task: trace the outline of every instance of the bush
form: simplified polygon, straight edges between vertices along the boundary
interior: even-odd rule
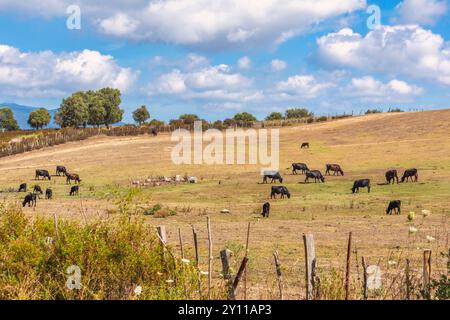
[[[317,117],[316,122],[325,122],[329,119],[328,118],[327,116],[322,116],[318,118]]]
[[[382,111],[377,109],[368,109],[365,114],[371,114],[382,113]]]
[[[0,299],[189,299],[198,298],[198,273],[195,267],[184,263],[174,257],[170,248],[163,249],[158,240],[153,229],[145,225],[142,219],[125,215],[121,215],[109,221],[99,221],[86,224],[64,221],[59,221],[57,231],[52,219],[40,218],[28,219],[19,208],[0,205]],[[77,266],[81,271],[81,288],[70,290],[66,285],[70,275],[67,270],[69,266]],[[138,285],[143,289],[141,293],[134,291]]]

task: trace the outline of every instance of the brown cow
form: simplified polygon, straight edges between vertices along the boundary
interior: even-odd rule
[[[340,165],[338,164],[326,164],[326,170],[325,175],[330,175],[330,171],[333,171],[333,175],[340,175],[344,176],[344,173]]]
[[[76,184],[81,182],[81,180],[78,174],[74,174],[66,173],[66,178],[67,176],[66,183],[67,184],[71,184],[71,180],[74,180]]]

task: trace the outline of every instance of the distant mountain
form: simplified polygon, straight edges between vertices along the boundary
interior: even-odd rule
[[[27,106],[20,105],[15,103],[0,103],[0,108],[9,108],[13,111],[14,116],[18,123],[21,129],[31,129],[27,122],[28,120],[29,114],[33,111],[40,108],[35,107]],[[54,128],[58,127],[54,121],[54,116],[57,111],[57,109],[51,109],[53,110],[48,110],[50,114],[52,119],[49,125],[48,124],[48,128]]]

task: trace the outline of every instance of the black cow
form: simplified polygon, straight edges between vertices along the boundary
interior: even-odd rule
[[[390,201],[390,202],[387,209],[386,210],[386,214],[391,215],[392,213],[392,211],[397,214],[401,214],[401,201],[399,200],[392,200],[394,201]]]
[[[153,129],[152,128],[151,133],[153,136],[157,136],[158,134],[156,130],[157,129]]]
[[[20,184],[18,192],[26,192],[27,190],[27,184],[25,183],[21,183],[23,184]]]
[[[24,207],[28,204],[29,207],[34,206],[32,207],[36,207],[37,199],[36,194],[32,193],[30,193],[26,195],[22,203],[23,207]]]
[[[344,176],[344,173],[340,165],[338,164],[326,164],[326,170],[325,175],[330,175],[330,171],[333,171],[333,175],[340,175]]]
[[[56,168],[56,175],[59,176],[62,174],[64,176],[66,174],[67,170],[65,166],[60,166],[59,164]]]
[[[305,142],[301,144],[301,149],[306,148],[310,149],[308,148],[310,148],[309,142]]]
[[[53,193],[51,188],[47,188],[45,194],[46,199],[52,199],[53,195]]]
[[[352,189],[352,193],[358,192],[359,194],[359,188],[367,187],[368,189],[368,193],[370,193],[371,188],[370,179],[360,179],[362,180],[357,180],[355,181]]]
[[[78,195],[79,191],[79,186],[72,186],[70,190],[70,196],[73,196]]]
[[[309,179],[314,179],[315,183],[317,183],[317,181],[324,183],[325,181],[325,179],[319,170],[314,170],[310,171],[306,171],[306,174],[305,183],[309,181]]]
[[[302,163],[293,163],[292,166],[292,174],[297,174],[297,170],[301,171],[302,174],[309,170],[309,169],[306,164]],[[288,167],[287,169],[289,169]]]
[[[35,185],[33,189],[33,192],[37,194],[43,194],[42,188],[38,185]]]
[[[391,180],[394,185],[396,179],[397,184],[399,183],[399,179],[398,177],[397,170],[393,169],[395,170],[390,170],[385,173],[386,181],[389,183],[387,184],[391,184]]]
[[[405,171],[401,180],[402,183],[405,182],[405,178],[406,179],[406,183],[410,178],[412,180],[410,181],[417,182],[418,180],[418,170],[414,168],[413,168]]]
[[[268,218],[269,217],[270,209],[270,204],[271,203],[267,202],[263,204],[263,208],[262,215],[264,218]]]
[[[276,200],[276,195],[279,194],[281,194],[281,198],[284,198],[285,194],[288,198],[289,199],[291,195],[290,194],[287,188],[283,186],[272,186],[271,191],[270,199],[275,198]]]
[[[35,179],[38,180],[41,178],[39,177],[48,178],[48,180],[51,180],[51,177],[48,171],[46,170],[36,170],[36,172]]]
[[[283,182],[283,178],[281,176],[279,172],[274,172],[266,171],[268,172],[264,172],[263,183],[267,183],[267,179],[271,179],[271,183],[272,183],[276,180],[277,180],[281,183]]]

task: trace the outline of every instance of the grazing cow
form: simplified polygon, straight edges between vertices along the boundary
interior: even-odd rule
[[[66,184],[70,184],[72,179],[73,180],[74,180],[76,184],[77,182],[80,183],[81,181],[81,180],[78,174],[71,174],[66,172],[66,178],[67,176],[66,183]]]
[[[39,177],[48,178],[48,180],[51,180],[51,177],[48,171],[46,170],[39,170],[41,169],[37,170],[36,169],[35,180],[39,180],[41,178]]]
[[[26,195],[22,203],[23,207],[24,207],[28,204],[29,207],[34,206],[32,207],[36,207],[37,199],[36,194],[32,193],[30,193]]]
[[[153,129],[152,128],[151,133],[153,136],[157,136],[158,134],[156,130],[157,129]]]
[[[390,202],[387,209],[386,210],[386,214],[391,215],[392,213],[392,211],[398,215],[401,214],[401,201],[399,200],[392,200],[394,201],[390,201]]]
[[[355,192],[359,193],[359,188],[367,187],[368,189],[368,193],[370,193],[371,188],[370,179],[360,179],[362,180],[357,180],[355,181],[352,189],[352,193],[356,193]]]
[[[26,192],[27,190],[27,184],[25,183],[21,183],[23,184],[20,184],[18,192]]]
[[[59,176],[62,174],[64,176],[66,174],[67,170],[65,166],[60,166],[59,164],[56,168],[56,175]]]
[[[297,174],[297,170],[301,171],[302,174],[309,170],[309,169],[306,164],[302,163],[293,163],[292,166],[292,174]],[[291,168],[286,168],[289,169]]]
[[[70,196],[78,195],[79,193],[79,186],[72,186],[70,190]]]
[[[272,185],[270,198],[276,198],[277,193],[278,194],[281,194],[281,198],[283,199],[285,195],[290,199],[290,195],[291,196],[287,188],[283,186],[273,186]]]
[[[264,172],[263,183],[267,183],[267,179],[271,179],[271,183],[272,183],[276,180],[277,180],[281,183],[283,182],[283,178],[281,176],[279,172],[271,171],[266,171]]]
[[[310,179],[314,179],[315,183],[319,182],[317,181],[324,183],[325,181],[325,179],[319,170],[313,170],[311,171],[306,171],[306,174],[305,183],[310,181],[308,180]]]
[[[48,200],[52,199],[53,195],[52,189],[51,188],[47,188],[45,194],[46,199],[50,199]]]
[[[344,176],[344,173],[340,165],[338,164],[326,164],[326,170],[325,175],[330,175],[330,171],[333,171],[333,175],[340,175]]]
[[[308,148],[309,150],[310,147],[309,142],[305,142],[301,144],[301,149]]]
[[[417,182],[418,180],[418,170],[414,168],[413,168],[405,171],[401,180],[402,183],[405,182],[405,178],[407,183],[410,178],[412,180],[410,181]]]
[[[387,184],[391,184],[391,180],[393,185],[394,184],[396,179],[397,184],[399,183],[399,179],[398,177],[397,170],[393,169],[395,170],[390,170],[385,173],[386,181],[389,183]]]
[[[43,194],[42,188],[38,185],[35,185],[33,189],[33,192],[37,194]]]
[[[264,218],[268,218],[269,217],[270,209],[270,204],[271,203],[267,202],[263,204],[263,208],[262,215]]]

